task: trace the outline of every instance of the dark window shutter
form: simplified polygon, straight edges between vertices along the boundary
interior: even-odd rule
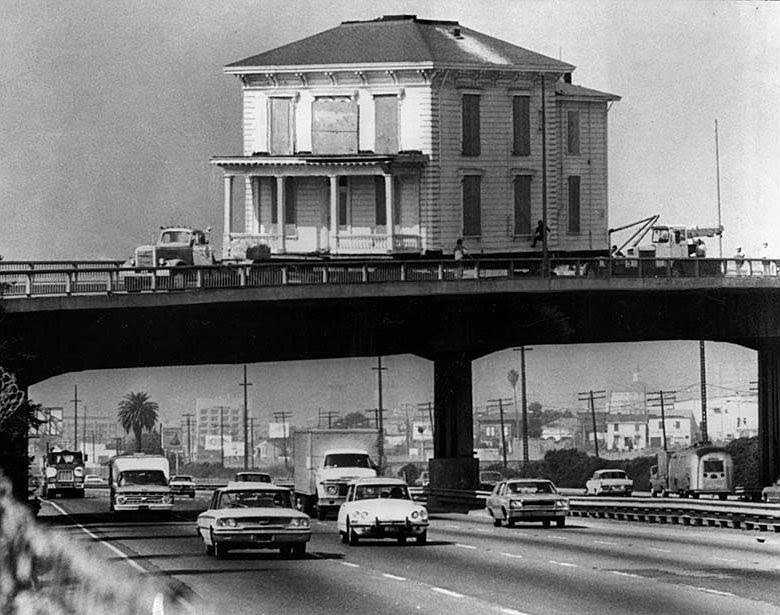
[[[514,235],[527,235],[531,234],[531,175],[522,175],[514,177]]]
[[[580,117],[578,111],[569,111],[567,115],[567,152],[570,154],[580,154]]]
[[[463,177],[463,236],[477,236],[481,235],[481,176],[477,175],[468,175]]]
[[[270,177],[271,187],[271,224],[278,224],[278,220],[277,197],[278,199],[277,181],[275,177]]]
[[[513,96],[513,154],[525,156],[530,155],[531,151],[530,140],[530,97],[526,96]]]
[[[285,192],[284,196],[285,200],[284,207],[285,205],[285,224],[296,224],[296,185],[293,177],[287,177],[285,180]]]
[[[568,233],[579,233],[581,228],[581,219],[580,182],[581,178],[578,176],[569,176],[568,179],[569,204],[568,209]]]
[[[472,94],[464,94],[462,97],[462,154],[465,156],[480,156],[480,96]]]
[[[376,225],[387,225],[386,214],[386,199],[385,180],[384,176],[375,176],[375,209]]]

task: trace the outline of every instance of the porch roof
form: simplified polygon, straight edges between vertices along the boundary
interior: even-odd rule
[[[249,156],[236,156],[214,157],[209,162],[226,170],[239,170],[246,172],[253,169],[270,174],[282,167],[287,174],[292,172],[331,175],[336,169],[343,174],[376,174],[379,170],[382,174],[391,173],[394,169],[423,167],[429,160],[429,156],[418,152],[402,152],[397,154],[376,154],[320,155],[306,154],[279,156],[256,154]]]

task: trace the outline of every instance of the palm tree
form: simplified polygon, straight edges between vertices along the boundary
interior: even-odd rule
[[[118,418],[121,425],[128,434],[131,430],[134,433],[136,441],[136,451],[140,452],[142,444],[141,436],[144,430],[151,431],[158,419],[158,411],[159,407],[157,403],[150,400],[147,393],[140,392],[138,393],[130,392],[121,400],[118,406]]]

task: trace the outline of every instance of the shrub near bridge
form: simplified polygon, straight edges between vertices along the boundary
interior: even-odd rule
[[[584,488],[586,482],[596,470],[608,468],[623,469],[634,482],[634,490],[639,491],[649,491],[650,466],[657,464],[655,455],[624,460],[607,460],[591,456],[584,452],[573,449],[561,449],[546,452],[543,460],[535,460],[516,468],[505,468],[500,464],[492,464],[480,469],[498,471],[510,478],[515,477],[529,478],[542,477],[551,480],[556,486],[564,488]]]

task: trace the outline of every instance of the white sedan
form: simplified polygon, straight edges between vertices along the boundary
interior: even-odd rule
[[[278,549],[284,556],[305,554],[306,544],[311,539],[311,525],[309,517],[295,508],[293,495],[289,489],[269,483],[231,482],[226,487],[215,489],[208,509],[197,517],[197,531],[204,543],[207,555],[214,555],[218,559],[223,559],[229,550],[240,549]]]
[[[405,482],[399,479],[378,477],[358,479],[349,485],[345,501],[339,508],[337,526],[342,542],[357,545],[361,538],[395,538],[401,545],[409,538],[413,537],[419,545],[427,541],[428,515],[426,508],[412,500]]]

